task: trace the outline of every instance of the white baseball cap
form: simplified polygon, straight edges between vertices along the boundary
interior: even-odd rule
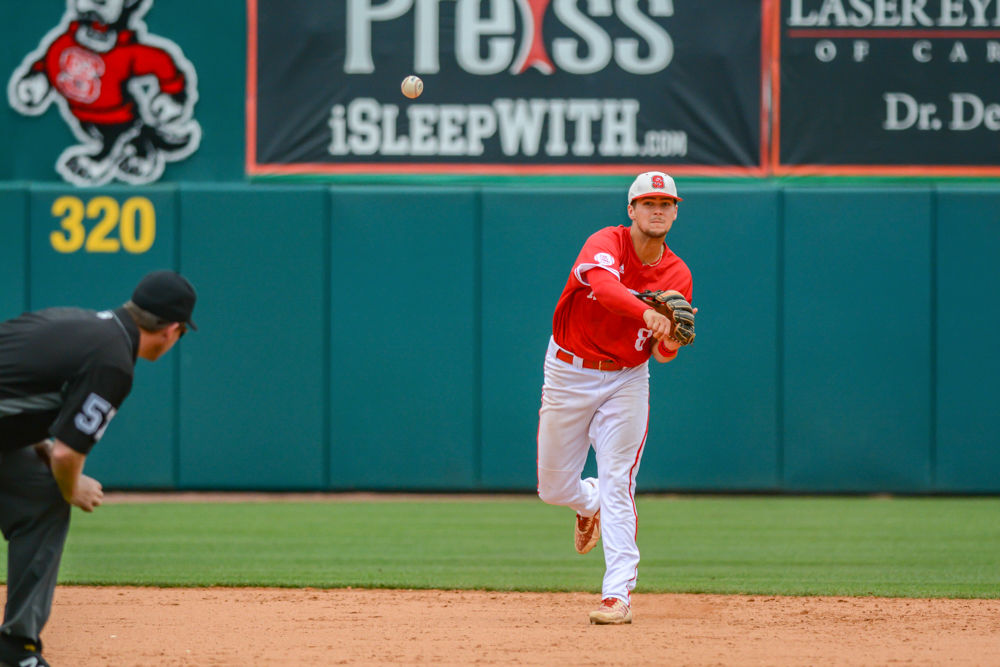
[[[630,206],[635,199],[651,196],[667,196],[679,201],[683,200],[678,196],[674,180],[667,174],[657,171],[652,171],[639,174],[628,190],[628,202]]]

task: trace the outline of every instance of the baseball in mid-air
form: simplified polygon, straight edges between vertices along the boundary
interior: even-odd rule
[[[403,95],[412,99],[419,97],[423,91],[424,85],[422,80],[417,76],[413,75],[409,75],[402,81],[401,88]]]

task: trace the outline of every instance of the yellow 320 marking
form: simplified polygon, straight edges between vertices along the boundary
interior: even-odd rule
[[[79,197],[63,196],[54,200],[51,211],[54,218],[59,219],[60,230],[50,232],[50,244],[59,253],[73,253],[83,249],[89,253],[113,253],[122,250],[134,254],[140,254],[148,251],[155,241],[156,229],[155,210],[150,200],[144,197],[133,197],[126,199],[120,207],[116,199],[106,196],[96,196],[85,204]],[[96,223],[88,232],[84,224],[85,219]]]

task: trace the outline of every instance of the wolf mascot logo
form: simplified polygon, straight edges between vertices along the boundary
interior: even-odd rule
[[[67,181],[76,185],[102,185],[114,179],[132,184],[152,183],[161,177],[166,163],[184,159],[196,150],[201,140],[201,126],[191,117],[197,98],[196,71],[175,43],[149,33],[142,18],[152,5],[154,0],[67,0],[67,10],[60,24],[42,39],[37,49],[26,56],[8,83],[8,98],[13,108],[24,115],[42,115],[54,101],[80,143],[68,148],[57,158],[56,171]]]

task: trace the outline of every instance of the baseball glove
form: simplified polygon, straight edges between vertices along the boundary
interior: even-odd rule
[[[693,343],[695,336],[695,318],[692,307],[680,292],[673,290],[647,290],[636,294],[637,297],[670,319],[672,324],[669,337],[683,346]]]

